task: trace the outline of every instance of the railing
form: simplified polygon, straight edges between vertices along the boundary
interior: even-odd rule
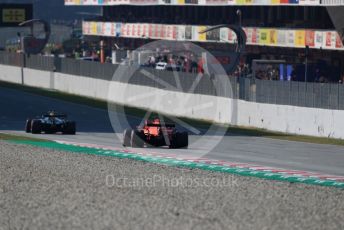
[[[229,78],[229,81],[224,85],[218,81],[216,76],[203,75],[193,93],[208,95],[227,96],[253,102],[274,104],[278,104],[307,107],[344,110],[344,84],[317,83],[310,83],[291,81],[276,81],[262,80],[247,78]],[[177,76],[172,72],[157,70],[150,68],[143,68],[125,67],[130,74],[119,80],[114,74],[119,66],[108,63],[104,64],[96,62],[78,60],[66,58],[60,58],[35,55],[25,56],[21,54],[2,52],[1,50],[0,55],[0,64],[19,66],[40,70],[51,71],[106,80],[112,80],[147,86],[175,91],[173,90],[188,92],[197,77],[195,74],[179,72]],[[178,77],[181,86],[179,89],[175,77]],[[142,70],[151,74],[148,77]],[[167,83],[162,86],[161,81]]]
[[[239,79],[240,91],[240,99],[262,103],[279,104],[306,107],[341,110],[344,110],[344,85],[342,84],[321,83],[289,81],[273,81],[254,79]]]

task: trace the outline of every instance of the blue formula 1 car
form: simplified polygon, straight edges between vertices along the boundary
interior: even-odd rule
[[[50,134],[60,132],[63,134],[69,134],[74,135],[76,132],[76,123],[75,121],[71,121],[67,119],[67,115],[59,113],[57,113],[54,111],[49,111],[49,112],[37,117],[33,119],[28,119],[26,120],[25,131],[28,133],[39,134],[43,132],[46,134]]]

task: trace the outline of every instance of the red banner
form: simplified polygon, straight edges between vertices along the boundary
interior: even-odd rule
[[[343,48],[343,44],[341,39],[338,33],[336,35],[336,48]]]
[[[326,47],[331,47],[331,32],[326,32],[326,39],[325,37],[326,41]]]
[[[315,47],[315,32],[310,30],[307,30],[306,33],[306,39],[305,44],[310,47]]]

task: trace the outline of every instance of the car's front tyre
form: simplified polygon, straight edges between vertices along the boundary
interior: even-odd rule
[[[25,131],[26,133],[30,133],[31,131],[31,124],[32,120],[31,119],[27,119],[26,122],[25,127]]]
[[[124,147],[129,146],[127,147],[131,146],[131,137],[132,129],[125,129],[123,133],[123,140],[122,144]]]
[[[31,133],[34,134],[40,134],[42,131],[42,122],[39,120],[32,120],[31,123]]]
[[[186,132],[176,132],[173,136],[169,148],[187,148],[188,146],[188,133]]]
[[[75,135],[76,133],[76,124],[73,120],[72,122],[67,122],[65,126],[63,131],[61,132],[64,134]]]
[[[136,148],[140,148],[144,147],[144,143],[145,135],[143,132],[144,131],[132,130],[131,135],[131,147]]]

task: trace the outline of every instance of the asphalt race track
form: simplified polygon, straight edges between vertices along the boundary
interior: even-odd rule
[[[228,135],[224,137],[217,147],[204,157],[214,159],[256,164],[287,169],[292,169],[309,171],[344,176],[344,154],[343,147],[339,146],[314,144],[279,140],[257,137]],[[77,135],[73,136],[67,135],[34,135],[34,137],[44,138],[54,140],[61,140],[118,147],[122,147],[118,138],[114,133],[106,110],[86,106],[27,93],[12,89],[4,88],[0,87],[0,131],[2,132],[33,136],[31,134],[27,134],[23,131],[26,118],[35,116],[52,109],[62,112],[68,113],[69,117],[77,121]],[[200,150],[193,149],[171,150],[164,148],[155,148],[154,152],[185,154]],[[151,151],[151,149],[146,149],[143,151]],[[137,118],[132,118],[133,122]]]

